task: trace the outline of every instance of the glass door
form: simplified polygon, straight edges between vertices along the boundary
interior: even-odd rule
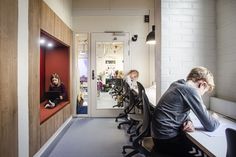
[[[129,48],[129,33],[92,33],[91,36],[91,95],[91,117],[113,117],[117,116],[120,112],[120,108],[113,106],[117,105],[117,97],[113,95],[114,87],[122,81],[124,73],[128,71],[130,65]]]
[[[77,62],[78,67],[77,76],[78,76],[77,79],[77,96],[76,113],[80,115],[81,116],[88,116],[89,114],[89,90],[89,61],[90,63],[89,56],[89,33],[78,33],[77,35],[76,33],[75,39],[76,43],[75,44],[75,52],[78,59]]]

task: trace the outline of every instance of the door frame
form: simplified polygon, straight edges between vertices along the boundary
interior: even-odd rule
[[[124,48],[123,61],[124,59],[123,68],[123,72],[126,73],[130,68],[131,61],[130,54],[130,33],[116,33],[112,32],[110,33],[98,32],[94,32],[90,34],[90,38],[91,44],[89,56],[90,60],[89,65],[89,72],[90,76],[89,81],[90,93],[89,91],[90,99],[89,103],[90,102],[88,111],[90,117],[115,117],[119,114],[121,109],[97,109],[97,96],[96,67],[96,43],[97,41],[106,42],[113,42],[111,41],[120,42],[124,42]],[[93,78],[92,73],[94,73],[94,80]]]

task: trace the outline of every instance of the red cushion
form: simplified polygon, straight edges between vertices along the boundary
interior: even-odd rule
[[[64,101],[60,103],[55,107],[51,109],[45,108],[44,107],[44,106],[46,102],[47,101],[45,101],[41,103],[40,106],[40,124],[41,124],[51,117],[55,114],[60,110],[66,106],[68,103],[69,105],[69,101]]]

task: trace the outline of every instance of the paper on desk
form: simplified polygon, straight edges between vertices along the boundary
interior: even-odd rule
[[[205,134],[211,137],[214,137],[225,136],[225,132],[226,128],[231,128],[236,130],[236,123],[231,122],[227,120],[220,120],[220,125],[216,130],[212,132],[204,131],[204,129],[202,125],[198,119],[194,119],[193,121],[194,127],[197,129],[195,130],[199,130]]]

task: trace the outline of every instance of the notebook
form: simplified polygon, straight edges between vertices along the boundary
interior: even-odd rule
[[[51,100],[53,100],[60,97],[60,92],[58,91],[50,91],[46,92],[46,99]]]

